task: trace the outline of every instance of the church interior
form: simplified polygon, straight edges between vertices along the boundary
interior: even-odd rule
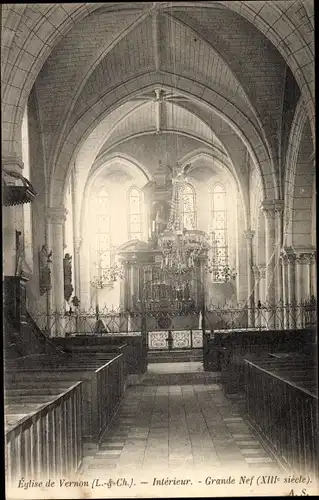
[[[316,231],[314,7],[313,0],[237,1],[2,4],[1,64],[2,70],[2,146],[5,460],[6,484],[19,494],[39,495],[39,482],[58,477],[62,491],[72,479],[75,498],[98,498],[96,478],[112,478],[125,473],[134,477],[112,489],[103,483],[108,495],[144,495],[147,482],[150,496],[156,497],[164,486],[174,496],[182,488],[178,478],[210,471],[196,486],[196,495],[220,495],[215,477],[226,478],[230,493],[238,491],[237,474],[307,479],[308,493],[317,481],[318,446],[316,328]],[[288,494],[292,487],[281,482],[259,486],[258,492]],[[131,485],[145,474],[146,481]]]

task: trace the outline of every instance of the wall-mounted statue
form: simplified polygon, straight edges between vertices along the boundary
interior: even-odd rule
[[[51,272],[50,265],[52,262],[51,258],[52,254],[52,250],[50,253],[46,244],[44,244],[41,249],[39,253],[39,278],[40,296],[52,289],[51,280]]]
[[[64,297],[67,302],[68,302],[71,296],[74,289],[72,285],[72,256],[68,253],[66,253],[64,259],[63,259],[64,281]]]
[[[152,232],[157,234],[161,234],[166,228],[168,221],[170,210],[169,203],[163,200],[159,201],[153,202],[152,211]]]

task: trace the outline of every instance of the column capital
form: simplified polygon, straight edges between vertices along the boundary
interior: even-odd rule
[[[261,273],[259,267],[255,265],[252,266],[252,271],[254,276],[257,281],[259,281],[261,276]]]
[[[58,224],[62,224],[66,219],[68,212],[64,207],[48,207],[46,213],[47,217],[50,222]]]
[[[300,251],[296,251],[296,263],[301,264],[312,264],[315,259],[315,256],[316,254],[315,250],[302,250]]]
[[[285,261],[291,263],[295,262],[296,258],[296,254],[294,248],[290,246],[291,247],[283,247],[281,250],[281,258]]]
[[[274,219],[276,215],[275,208],[273,201],[274,200],[264,200],[261,205],[261,209],[266,219]]]
[[[277,213],[283,213],[285,204],[284,201],[285,200],[279,199],[278,200],[274,200],[274,205],[276,214]]]
[[[260,279],[265,279],[266,277],[266,264],[259,264],[258,269],[259,269]]]
[[[247,241],[251,241],[253,238],[255,234],[255,231],[250,229],[249,230],[245,230],[244,233],[245,238],[246,236]]]
[[[283,213],[284,209],[284,200],[276,199],[272,200],[264,200],[261,205],[261,209],[263,212],[266,219],[273,219],[275,218],[277,214],[279,214]]]

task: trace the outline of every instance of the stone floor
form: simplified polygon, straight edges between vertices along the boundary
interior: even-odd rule
[[[262,446],[242,416],[239,403],[226,397],[219,383],[188,383],[184,385],[141,385],[128,387],[124,399],[113,422],[105,434],[101,448],[95,455],[86,459],[85,475],[95,476],[103,471],[112,474],[123,471],[153,473],[167,472],[175,474],[184,471],[199,471],[208,470],[217,473],[251,473],[254,468],[260,474],[277,473],[278,465]],[[189,372],[202,370],[199,363],[175,363],[175,370]],[[148,369],[151,374],[171,373],[174,367],[155,364]]]
[[[203,366],[202,362],[180,362],[176,363],[148,363],[148,373],[156,374],[169,373],[171,374],[176,373],[186,373],[203,372]]]

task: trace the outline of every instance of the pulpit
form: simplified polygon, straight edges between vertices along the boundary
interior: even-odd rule
[[[28,281],[28,278],[24,276],[4,276],[4,312],[5,318],[9,320],[14,326],[20,330],[20,324],[26,322],[26,285]]]

